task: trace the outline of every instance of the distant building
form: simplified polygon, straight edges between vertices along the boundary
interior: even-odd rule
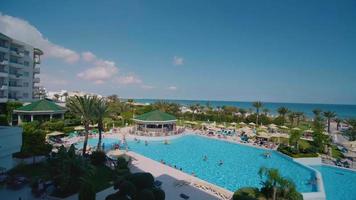
[[[22,128],[18,127],[14,127],[0,126],[0,168],[5,168],[3,169],[8,170],[14,167],[15,163],[12,158],[12,154],[20,151],[22,143]]]
[[[98,94],[85,92],[81,91],[70,91],[70,92],[66,90],[61,90],[59,91],[48,91],[46,94],[46,98],[59,102],[66,102],[66,99],[70,97],[77,96],[84,96],[86,95],[91,96],[95,96],[102,97],[102,96]]]
[[[40,78],[36,76],[40,73],[39,63],[40,65],[40,57],[44,53],[39,49],[35,48],[25,43],[11,38],[1,33],[0,34],[0,103],[2,103],[13,100],[27,102],[31,101],[34,99],[38,98],[39,86]]]

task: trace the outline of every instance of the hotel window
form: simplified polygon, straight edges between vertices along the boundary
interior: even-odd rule
[[[29,85],[29,83],[28,82],[24,82],[23,85],[23,87],[28,87]]]
[[[25,72],[22,74],[26,77],[29,77],[29,72]]]
[[[29,94],[28,96],[28,93],[23,93],[23,98],[28,98]]]
[[[25,56],[29,56],[29,51],[25,50],[24,53]]]
[[[29,62],[28,61],[24,61],[24,65],[27,66],[29,66]]]

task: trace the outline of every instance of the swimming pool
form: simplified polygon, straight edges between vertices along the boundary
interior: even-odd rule
[[[282,175],[291,178],[297,186],[298,191],[303,192],[312,192],[318,189],[306,183],[315,175],[313,171],[297,163],[291,161],[287,158],[273,151],[269,151],[271,154],[271,158],[265,158],[263,155],[267,150],[250,147],[219,140],[206,138],[200,136],[188,135],[177,139],[171,140],[169,145],[165,145],[162,141],[152,141],[146,146],[144,142],[138,143],[134,141],[128,141],[129,148],[133,151],[152,159],[158,161],[164,160],[168,164],[182,168],[183,171],[190,174],[193,172],[200,178],[211,183],[218,185],[231,191],[234,191],[239,188],[248,186],[259,187],[261,181],[258,175],[259,167],[278,168]],[[106,147],[113,143],[118,143],[117,139],[103,138]],[[88,143],[92,146],[96,145],[98,139],[92,138]],[[208,157],[207,161],[202,160],[205,155]],[[221,159],[223,162],[223,166],[218,164]]]
[[[313,166],[313,169],[314,168],[321,172],[323,179],[327,200],[355,200],[356,198],[356,173],[355,171],[347,170],[329,166],[323,165],[321,166]]]

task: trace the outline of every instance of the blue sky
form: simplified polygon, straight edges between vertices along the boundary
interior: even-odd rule
[[[123,97],[148,98],[202,99],[217,100],[290,102],[335,103],[356,104],[356,1],[298,1],[282,0],[268,1],[260,0],[232,1],[190,0],[168,1],[139,1],[135,0],[119,1],[19,1],[15,0],[9,1],[0,0],[0,31],[48,50],[41,66],[42,84],[50,90],[69,89],[107,94],[117,94]]]

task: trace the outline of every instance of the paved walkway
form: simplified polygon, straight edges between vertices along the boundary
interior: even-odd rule
[[[191,197],[189,199],[198,200],[213,200],[224,199],[223,197],[219,197],[216,193],[223,194],[229,198],[226,199],[231,199],[232,192],[209,183],[168,166],[133,152],[126,153],[131,156],[134,160],[130,168],[133,173],[142,171],[151,173],[155,178],[163,183],[161,188],[165,191],[166,199],[173,200],[183,200],[179,195],[183,193]],[[206,191],[196,188],[198,187],[205,188]],[[183,184],[183,182],[190,183],[192,184]],[[180,183],[183,186],[176,186]]]

